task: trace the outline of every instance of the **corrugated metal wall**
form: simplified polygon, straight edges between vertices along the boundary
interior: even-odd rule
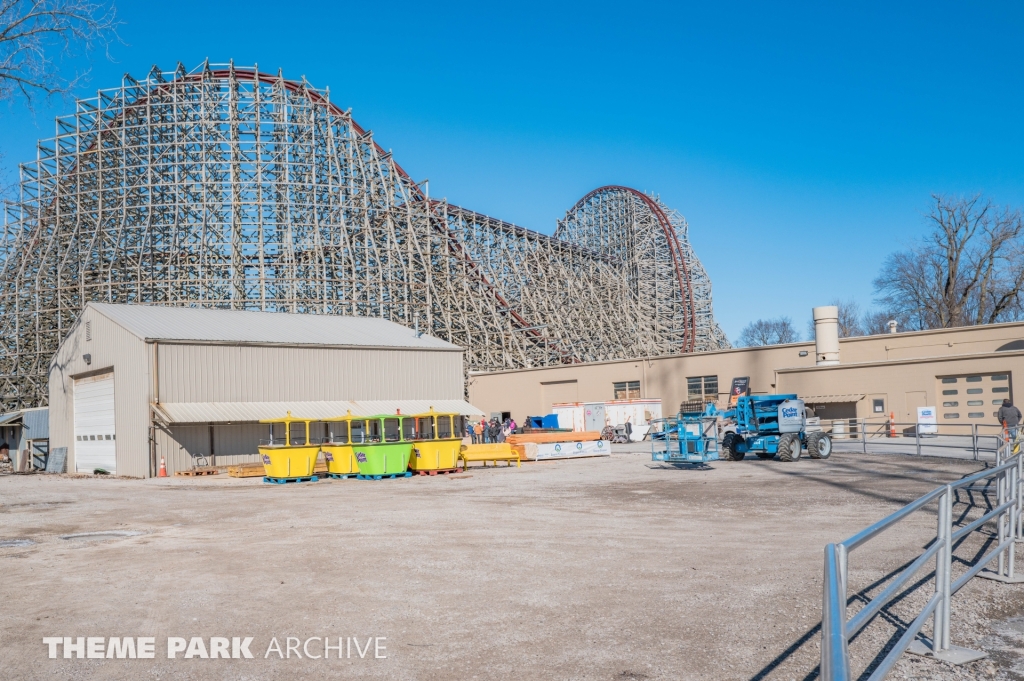
[[[117,476],[146,477],[149,473],[149,439],[151,384],[150,349],[145,342],[91,309],[86,309],[71,333],[61,345],[50,365],[49,404],[50,448],[68,447],[68,472],[75,471],[73,419],[73,380],[76,376],[112,369],[114,373]],[[91,340],[86,340],[86,322],[91,322]],[[84,354],[91,354],[91,364],[85,364]]]
[[[443,399],[463,399],[462,353],[441,351],[203,345],[162,344],[160,348],[160,402],[218,402],[302,400]]]
[[[209,458],[211,452],[210,443],[210,425],[173,426],[157,431],[157,455],[165,457],[166,464],[170,473],[191,468],[196,461],[195,457],[202,456]],[[259,438],[267,428],[258,424],[242,424],[238,425],[213,425],[213,450],[216,456],[216,465],[220,466],[244,463],[254,463],[259,461],[258,448]]]
[[[47,439],[49,436],[49,410],[45,408],[40,409],[30,409],[23,411],[22,420],[24,427],[24,439]]]

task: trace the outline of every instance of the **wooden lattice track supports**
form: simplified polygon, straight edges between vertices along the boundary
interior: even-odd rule
[[[251,68],[204,64],[193,71],[153,72],[139,82],[126,75],[122,85],[77,102],[75,113],[57,118],[55,137],[39,143],[36,161],[21,165],[20,197],[6,206],[0,270],[0,407],[7,409],[46,405],[48,362],[88,301],[182,305],[381,317],[422,329],[466,348],[467,372],[716,349],[729,346],[712,315],[710,281],[689,245],[685,220],[654,197],[620,186],[593,191],[566,214],[553,238],[431,198],[425,183],[417,183],[324,91]]]

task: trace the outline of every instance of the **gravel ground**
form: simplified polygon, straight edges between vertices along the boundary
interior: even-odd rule
[[[522,468],[472,469],[464,476],[373,481],[346,480],[279,486],[224,477],[135,480],[62,476],[0,475],[0,677],[15,679],[279,679],[312,678],[421,679],[759,679],[808,680],[817,676],[823,546],[851,535],[939,484],[978,470],[979,463],[947,459],[838,453],[829,460],[717,462],[707,470],[683,470],[652,463],[645,451],[595,459],[524,464]],[[976,579],[955,597],[952,643],[987,651],[991,657],[962,668],[906,655],[888,678],[1024,680],[1024,587]],[[851,555],[851,594],[868,588],[917,556],[934,532],[934,513],[921,512]],[[151,636],[157,640],[154,660],[48,658],[42,638]],[[385,658],[360,657],[351,648],[343,659],[280,658],[268,649],[275,637],[285,652],[288,637],[354,638],[364,651],[368,637],[381,637]],[[928,586],[896,603],[851,644],[854,666],[861,671],[928,596]],[[167,637],[253,637],[251,659],[167,659]],[[69,533],[138,532],[65,539]],[[981,537],[960,554],[981,548]]]

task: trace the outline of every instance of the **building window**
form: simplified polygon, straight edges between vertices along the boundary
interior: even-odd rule
[[[969,406],[983,406],[984,402],[983,400],[971,400],[967,402],[968,407]]]
[[[980,394],[984,391],[983,390],[982,388],[969,388],[971,389],[967,389],[967,394]]]
[[[942,377],[941,382],[945,384],[950,384],[957,383],[957,378],[953,377],[949,377],[947,378],[943,378]]]
[[[946,402],[943,402],[943,407],[958,407],[959,405],[958,401],[950,401]]]
[[[983,377],[979,376],[969,376],[966,378],[966,382],[970,383],[971,382],[981,382]]]
[[[688,399],[695,400],[703,399],[706,400],[717,401],[718,395],[718,381],[717,374],[713,376],[709,376],[687,377],[687,387]]]
[[[969,412],[968,414],[968,418],[984,418],[984,413],[982,412]]]
[[[996,387],[992,388],[992,393],[1007,393],[1009,392],[1009,388],[1007,387]]]
[[[959,417],[959,413],[946,413],[942,416],[947,419],[958,419]]]
[[[958,391],[954,389],[952,390],[943,390],[942,393],[944,395],[957,395]]]
[[[884,399],[873,399],[873,413],[884,413]]]
[[[623,399],[640,399],[640,381],[629,381],[627,382],[617,382],[613,383],[614,393],[614,399],[618,400]]]
[[[1008,380],[1008,375],[1006,374],[1003,374],[999,375],[994,375],[991,377],[993,381],[1004,381]]]
[[[92,328],[91,321],[86,321],[85,326],[85,331],[86,341],[92,341]]]

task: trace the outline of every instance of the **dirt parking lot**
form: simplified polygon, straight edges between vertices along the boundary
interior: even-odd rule
[[[281,486],[225,477],[136,480],[6,475],[0,481],[0,582],[0,677],[7,679],[536,679],[810,679],[816,677],[823,546],[861,529],[942,482],[973,472],[980,465],[969,461],[838,453],[830,460],[716,462],[708,471],[658,467],[645,452],[510,468],[472,469],[466,476],[370,481],[344,480]],[[1024,588],[975,579],[954,600],[953,644],[987,648],[993,657],[958,670],[925,659],[905,657],[890,678],[1024,678]],[[871,583],[916,556],[934,532],[934,514],[924,512],[851,556],[851,591]],[[63,659],[49,659],[44,637],[155,637],[155,659]],[[167,658],[167,637],[251,637],[252,659]],[[859,670],[868,663],[867,650],[892,636],[907,600],[850,647]],[[275,638],[285,654],[290,636],[320,655],[324,636],[348,648],[328,659],[282,658],[270,648]],[[61,537],[89,532],[138,532],[129,536]],[[371,636],[384,650],[365,652]]]

